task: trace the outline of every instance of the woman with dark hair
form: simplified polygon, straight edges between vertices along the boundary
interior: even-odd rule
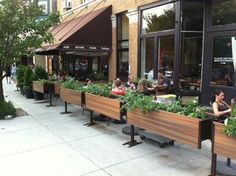
[[[224,120],[229,117],[231,111],[231,107],[224,101],[223,102],[224,98],[224,92],[221,90],[217,89],[214,91],[214,95],[212,97],[212,106],[213,112],[215,116],[215,121],[217,121],[221,123],[224,123]]]
[[[8,66],[5,71],[6,73],[5,74],[7,83],[11,84],[11,68],[12,67]]]

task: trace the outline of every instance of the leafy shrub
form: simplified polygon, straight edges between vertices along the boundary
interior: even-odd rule
[[[232,117],[228,120],[227,124],[223,130],[223,131],[227,136],[236,137],[236,117]]]
[[[204,119],[207,117],[205,113],[206,113],[206,108],[205,108],[201,106],[196,102],[192,102],[192,103],[186,105],[182,105],[181,103],[181,99],[179,99],[175,101],[171,104],[170,105],[162,103],[158,103],[153,101],[153,97],[144,95],[137,92],[131,91],[127,91],[124,97],[123,96],[123,101],[126,103],[122,105],[122,110],[126,110],[131,111],[136,109],[140,109],[140,111],[144,113],[149,112],[161,110],[165,111],[179,114],[194,118]]]
[[[231,108],[231,116],[228,121],[226,125],[223,130],[224,133],[229,136],[236,137],[236,105],[234,104]]]
[[[41,80],[42,79],[47,80],[48,79],[48,75],[44,68],[40,67],[41,66],[36,66],[34,70],[34,76],[33,80]]]
[[[131,91],[127,91],[125,95],[122,99],[125,103],[122,106],[122,110],[126,110],[131,111],[137,109],[141,109],[139,110],[143,113],[155,111],[160,110],[166,110],[167,108],[167,106],[166,105],[161,103],[157,103],[153,101],[153,97],[144,95],[137,92]]]
[[[111,96],[110,95],[110,90],[108,85],[106,84],[91,84],[83,88],[83,91],[89,93],[102,96],[107,97]]]
[[[73,78],[69,77],[70,78],[67,78],[65,82],[62,83],[62,87],[65,88],[74,90],[80,92],[82,92],[82,86],[84,86]]]
[[[37,81],[41,84],[46,85],[53,85],[54,83],[54,81],[41,79],[42,80]]]
[[[24,80],[23,85],[24,87],[28,87],[32,88],[33,78],[33,72],[31,68],[29,67],[27,67],[24,74]]]
[[[14,118],[16,115],[16,110],[11,102],[1,101],[0,102],[0,119],[2,119],[6,116],[8,115],[12,115]]]
[[[24,76],[24,72],[25,74],[26,67],[22,65],[20,65],[19,67],[18,65],[16,72],[16,76],[18,84],[17,86],[23,88]]]

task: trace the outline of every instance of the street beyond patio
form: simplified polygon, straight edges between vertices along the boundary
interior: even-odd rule
[[[84,175],[89,176],[166,176],[192,176],[196,175],[206,176],[210,174],[211,158],[211,148],[210,141],[204,142],[201,150],[193,149],[191,147],[175,142],[175,146],[168,146],[164,148],[160,148],[157,142],[149,140],[144,140],[142,144],[130,148],[121,144],[129,141],[129,136],[122,134],[121,129],[126,125],[120,125],[112,123],[108,127],[106,122],[100,122],[97,126],[87,127],[83,125],[89,121],[89,112],[85,111],[84,115],[82,115],[82,110],[80,106],[69,105],[68,108],[72,113],[63,115],[59,113],[64,111],[64,105],[60,98],[54,98],[53,102],[56,106],[50,107],[46,107],[47,103],[39,103],[32,99],[27,99],[16,90],[15,84],[4,84],[4,90],[6,99],[12,101],[16,108],[21,108],[30,115],[18,117],[11,120],[0,120],[0,163],[1,167],[0,172],[0,176],[80,176]],[[142,140],[136,136],[137,141]]]

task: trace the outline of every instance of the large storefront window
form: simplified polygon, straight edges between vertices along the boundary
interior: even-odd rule
[[[144,77],[149,79],[153,79],[154,69],[154,38],[146,38],[148,39],[143,39],[141,42],[141,60],[141,77]]]
[[[236,0],[212,0],[212,25],[221,25],[232,24],[236,24]]]
[[[174,63],[174,36],[163,36],[158,39],[158,51],[157,49],[159,61],[158,62],[158,68],[164,68],[165,72],[165,75],[171,78],[173,77]]]
[[[196,91],[200,91],[201,83],[202,58],[202,52],[203,30],[203,24],[204,6],[204,2],[199,1],[195,0],[196,1],[191,1],[183,0],[182,7],[182,19],[183,19],[182,23],[181,40],[181,55],[179,67],[180,68],[179,77],[179,89],[182,91],[187,90]]]
[[[180,76],[180,82],[179,87],[180,85],[180,90],[195,90],[199,91],[200,90],[201,76],[202,56],[202,34],[196,33],[183,33],[182,40],[182,51],[180,67],[180,73],[179,78]]]
[[[225,37],[215,37],[213,40],[213,51],[212,66],[211,81],[211,85],[236,86],[235,84],[236,76],[236,38],[235,36],[229,36]]]
[[[121,14],[117,16],[117,54],[117,75],[122,81],[126,81],[128,80],[129,70],[129,21],[127,16],[125,15],[127,14]]]
[[[95,57],[97,56],[90,57],[92,56],[85,56],[67,55],[63,55],[63,71],[70,76],[74,77],[78,80],[82,80],[83,81],[87,79],[87,78],[91,79],[95,81],[100,80],[107,80],[108,76],[108,58],[104,56],[104,57],[99,56]]]
[[[143,34],[147,33],[160,31],[165,30],[174,29],[175,27],[175,3],[169,3],[167,4],[155,7],[145,10],[142,11],[142,32]]]

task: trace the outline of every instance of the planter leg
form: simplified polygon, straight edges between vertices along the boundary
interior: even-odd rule
[[[67,102],[65,100],[65,112],[61,112],[61,114],[64,114],[71,113],[71,112],[67,110]]]
[[[131,125],[131,140],[123,144],[124,145],[129,145],[129,147],[133,147],[134,146],[143,143],[141,142],[137,142],[134,138],[134,125]]]
[[[231,159],[229,158],[227,158],[227,166],[230,167],[231,165]]]
[[[49,95],[49,105],[45,106],[47,107],[56,106],[52,104],[52,92],[50,90]]]
[[[217,154],[212,153],[212,157],[211,170],[211,176],[216,176],[216,172],[217,158]]]
[[[90,122],[85,124],[84,125],[88,127],[92,126],[97,125],[97,123],[93,121],[93,111],[90,111]]]
[[[110,123],[111,120],[108,116],[107,123],[108,121],[108,125],[109,127]]]

